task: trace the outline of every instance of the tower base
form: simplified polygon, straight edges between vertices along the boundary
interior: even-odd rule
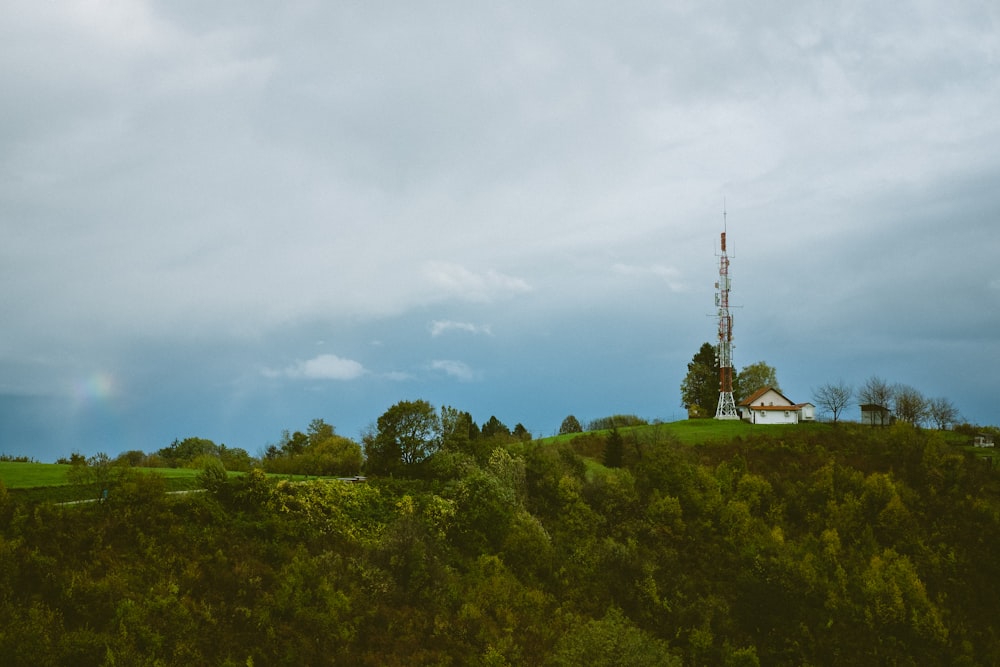
[[[724,420],[736,420],[740,419],[738,411],[736,409],[734,398],[732,392],[720,392],[720,396],[715,419]]]

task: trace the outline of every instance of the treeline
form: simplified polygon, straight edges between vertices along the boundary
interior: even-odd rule
[[[493,415],[480,426],[473,419],[471,414],[445,405],[439,411],[426,400],[399,402],[387,410],[363,436],[361,444],[338,434],[334,427],[321,419],[314,419],[304,431],[284,431],[278,443],[267,445],[260,457],[253,457],[243,448],[231,447],[198,437],[175,439],[170,445],[148,454],[140,450],[126,450],[113,459],[102,452],[88,458],[76,452],[56,463],[72,465],[77,476],[95,476],[95,472],[80,469],[105,467],[186,468],[200,469],[221,466],[225,471],[246,472],[258,467],[269,473],[320,476],[356,476],[363,470],[375,474],[391,474],[406,469],[408,475],[414,476],[432,456],[443,451],[434,464],[441,465],[447,453],[459,449],[474,453],[478,462],[483,462],[496,445],[531,440],[531,435],[520,422],[512,429]]]
[[[997,606],[1000,595],[1000,477],[995,469],[945,444],[940,435],[899,424],[881,430],[845,425],[683,447],[657,426],[547,444],[494,435],[491,444],[458,428],[422,459],[391,459],[392,477],[370,476],[367,483],[275,481],[259,469],[232,479],[211,466],[202,476],[208,493],[168,497],[155,474],[126,474],[104,503],[68,507],[15,504],[0,487],[0,655],[6,665],[288,665],[315,664],[386,665],[1000,665]],[[617,466],[601,466],[609,447],[618,447]],[[390,423],[368,435],[388,444]],[[471,422],[454,410],[452,427]]]

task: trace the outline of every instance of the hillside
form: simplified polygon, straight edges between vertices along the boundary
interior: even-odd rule
[[[275,480],[257,471],[231,478],[211,469],[200,478],[209,493],[169,497],[159,476],[126,475],[106,503],[68,507],[22,502],[0,489],[0,651],[6,665],[97,664],[608,665],[909,665],[1000,664],[996,602],[1000,597],[1000,568],[993,554],[1000,541],[1000,474],[938,434],[899,426],[883,429],[819,425],[768,430],[706,421],[621,429],[621,467],[603,466],[611,433],[593,433],[533,442],[508,442],[479,452],[441,451],[434,462],[393,478],[370,478],[367,484]]]

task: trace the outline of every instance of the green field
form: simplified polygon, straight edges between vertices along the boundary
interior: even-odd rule
[[[794,425],[755,425],[739,420],[692,419],[672,422],[620,428],[619,433],[626,438],[633,434],[646,439],[671,437],[684,444],[700,444],[717,441],[728,441],[738,437],[748,437],[756,435],[776,435],[793,430],[800,433],[804,430],[808,432],[824,431],[834,427],[826,423],[813,423]],[[547,444],[570,441],[587,433],[572,433],[544,438],[539,441]],[[604,431],[596,433],[608,433]]]
[[[67,473],[72,466],[65,464],[27,463],[15,462],[0,462],[0,479],[8,489],[24,489],[42,487],[55,487],[69,485]],[[173,468],[163,468],[151,469],[137,468],[137,470],[153,472],[162,476],[168,480],[168,487],[191,488],[183,482],[193,481],[200,471],[195,469]],[[180,480],[180,484],[170,480]]]
[[[65,502],[89,499],[94,495],[93,489],[72,485],[66,475],[72,466],[64,464],[29,463],[17,462],[0,462],[0,480],[14,498],[34,502]],[[167,491],[182,491],[198,488],[197,476],[200,470],[179,468],[161,468],[155,469],[135,468],[140,471],[159,475],[164,478]]]
[[[13,497],[33,502],[66,502],[87,499],[93,496],[93,490],[72,485],[66,475],[72,466],[65,464],[29,463],[15,462],[0,462],[0,480]],[[149,474],[154,474],[164,478],[167,492],[185,491],[199,488],[198,476],[202,470],[190,468],[146,468],[138,467],[133,470]],[[269,474],[268,477],[295,480],[318,479],[303,475]],[[243,474],[229,471],[230,476]]]

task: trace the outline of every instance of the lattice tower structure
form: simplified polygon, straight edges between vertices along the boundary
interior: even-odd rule
[[[733,363],[732,358],[733,342],[733,319],[729,309],[729,297],[731,286],[729,271],[730,261],[727,254],[725,230],[721,234],[719,271],[719,279],[716,285],[716,302],[718,313],[718,337],[717,354],[720,376],[719,381],[720,391],[715,419],[740,419],[736,408],[733,393]]]

